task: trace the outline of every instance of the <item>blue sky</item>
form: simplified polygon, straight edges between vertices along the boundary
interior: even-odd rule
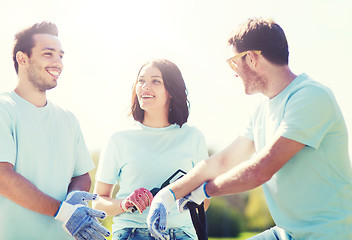
[[[176,63],[183,74],[189,93],[191,108],[189,124],[197,127],[204,133],[208,146],[218,152],[236,138],[241,128],[246,123],[249,112],[262,97],[261,95],[245,96],[240,78],[236,79],[225,61],[231,55],[231,51],[227,46],[227,37],[235,27],[249,17],[271,17],[282,26],[288,39],[290,51],[290,66],[296,74],[304,72],[332,89],[344,114],[347,125],[352,135],[352,78],[349,72],[352,53],[352,1],[342,0],[328,1],[324,0],[298,1],[273,0],[269,1],[254,0],[249,2],[231,0],[211,1],[189,0],[113,1],[103,0],[99,1],[83,0],[67,1],[35,0],[31,1],[20,0],[3,2],[0,11],[1,34],[0,55],[0,71],[2,75],[0,82],[0,91],[10,91],[15,87],[17,79],[13,66],[11,52],[14,34],[25,27],[47,19],[57,24],[59,28],[59,36],[65,52],[63,73],[60,78],[58,87],[47,94],[51,100],[73,112],[79,119],[88,146],[91,151],[99,150],[110,135],[115,131],[126,128],[131,122],[127,117],[132,84],[141,65],[150,58],[166,58]]]

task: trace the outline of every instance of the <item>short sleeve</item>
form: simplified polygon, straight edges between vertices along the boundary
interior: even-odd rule
[[[254,141],[254,137],[253,128],[254,121],[253,120],[258,111],[258,109],[257,109],[251,113],[248,118],[247,125],[244,127],[242,127],[242,130],[241,130],[239,135],[247,138],[252,141]]]
[[[74,153],[75,163],[75,167],[73,175],[74,177],[82,175],[88,172],[94,168],[95,167],[91,157],[88,149],[85,143],[84,139],[78,120],[74,117],[75,122],[76,140],[76,144]]]
[[[109,140],[107,144],[104,147],[101,153],[100,157],[99,164],[96,176],[96,181],[98,181],[110,184],[117,184],[118,182],[118,172],[120,168],[118,166],[118,150],[116,142],[116,135],[113,135]]]
[[[16,159],[16,145],[15,132],[14,125],[15,119],[14,121],[13,116],[3,105],[2,106],[0,102],[0,157],[0,162],[8,162],[14,165],[15,165]]]
[[[313,86],[300,89],[289,98],[285,108],[284,117],[280,124],[278,131],[279,135],[302,143],[313,148],[318,148],[324,137],[336,121],[338,114],[336,110],[337,105],[333,96],[332,93],[325,89]]]
[[[202,160],[207,159],[209,156],[207,147],[205,139],[203,134],[199,131],[198,138],[198,148],[197,146],[198,151],[198,155],[199,157],[195,163],[196,164]]]

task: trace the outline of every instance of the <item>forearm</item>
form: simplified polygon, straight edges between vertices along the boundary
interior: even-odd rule
[[[188,194],[205,182],[213,179],[222,172],[225,171],[219,168],[219,164],[216,164],[216,161],[211,161],[211,159],[207,159],[209,160],[204,160],[199,163],[184,176],[175,182],[169,185],[169,187],[174,193],[177,199],[178,199]]]
[[[100,198],[96,201],[92,202],[92,206],[94,210],[95,209],[103,211],[109,216],[115,216],[124,213],[124,212],[121,207],[121,201],[122,203],[123,199],[116,199],[105,196],[100,196]]]
[[[72,177],[71,182],[68,188],[68,192],[70,192],[76,190],[89,192],[91,185],[91,179],[89,173],[88,173],[81,175],[73,178]]]
[[[14,171],[12,165],[8,163],[1,163],[0,168],[0,194],[6,198],[27,209],[49,216],[54,216],[58,209],[61,202],[45,194],[41,191],[33,184],[28,180],[19,174]]]
[[[277,172],[298,152],[304,147],[304,144],[282,137],[278,137],[273,143],[272,145],[269,145],[248,161],[243,162],[229,171],[220,175],[206,184],[206,193],[211,196],[218,196],[230,194],[235,194],[253,189],[263,184],[271,179],[273,175]]]
[[[262,174],[259,165],[254,164],[251,160],[241,163],[240,165],[234,168],[227,172],[220,175],[214,179],[207,182],[205,189],[208,195],[213,197],[216,196],[220,196],[239,193],[247,191],[255,188],[265,183],[268,179],[264,178],[260,178],[261,174]]]
[[[252,141],[244,137],[238,137],[234,142],[225,149],[219,153],[215,154],[209,158],[200,162],[183,177],[174,183],[170,185],[171,190],[174,192],[177,199],[182,197],[188,194],[195,189],[205,182],[212,180],[216,177],[226,172],[239,164],[244,161],[248,160],[250,156],[254,153],[254,145]]]
[[[100,210],[106,212],[106,214],[110,216],[115,216],[125,212],[123,210],[121,207],[121,203],[124,199],[116,199],[112,197],[113,195],[113,191],[115,187],[115,185],[111,184],[109,184],[97,181],[95,184],[94,193],[98,194],[99,195],[99,199],[93,202],[92,203],[92,208]]]

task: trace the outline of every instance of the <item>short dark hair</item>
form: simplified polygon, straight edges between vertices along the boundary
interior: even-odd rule
[[[35,44],[34,42],[33,35],[38,34],[49,34],[53,35],[58,36],[58,30],[56,25],[50,22],[42,21],[44,22],[34,24],[34,25],[23,30],[19,32],[15,35],[15,43],[13,49],[13,56],[14,66],[17,74],[18,72],[18,64],[16,59],[16,55],[18,51],[21,51],[27,54],[28,57],[30,57],[32,52],[32,48],[33,48]]]
[[[230,36],[228,40],[228,44],[236,48],[237,51],[240,52],[251,50],[261,50],[264,57],[269,61],[275,64],[280,65],[287,65],[288,61],[289,53],[287,40],[284,32],[282,28],[275,22],[271,19],[258,18],[248,19],[248,20],[239,26],[239,28],[233,32]]]
[[[165,87],[171,97],[170,102],[170,109],[168,117],[169,124],[177,123],[181,128],[183,124],[186,123],[189,115],[189,102],[187,96],[188,92],[183,78],[181,73],[178,67],[172,62],[168,60],[164,59],[157,59],[149,61],[142,66],[138,72],[137,79],[133,86],[132,91],[132,95],[131,110],[130,115],[132,115],[135,120],[142,123],[144,119],[144,110],[140,107],[136,93],[136,86],[138,82],[138,78],[143,67],[149,64],[159,69],[160,73],[161,72]]]

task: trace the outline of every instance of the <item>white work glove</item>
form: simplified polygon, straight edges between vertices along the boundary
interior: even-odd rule
[[[66,202],[72,205],[81,204],[87,206],[88,206],[89,201],[96,200],[100,197],[96,194],[93,194],[88,192],[82,191],[71,191],[66,197],[65,202]]]
[[[97,210],[92,209],[84,205],[80,204],[72,205],[64,201],[60,206],[55,218],[63,223],[63,227],[70,235],[74,237],[78,240],[105,240],[105,236],[106,237],[110,236],[110,232],[104,227],[99,223],[96,217],[104,219],[106,215],[104,212]]]
[[[141,213],[148,207],[149,207],[153,199],[153,197],[152,193],[148,190],[144,188],[139,188],[132,192],[127,198],[123,200],[120,204],[121,207],[124,212],[133,212],[136,210],[138,210],[140,214]]]
[[[164,240],[168,240],[169,236],[166,232],[167,221],[167,217],[173,204],[175,203],[175,196],[171,189],[167,188],[162,188],[157,195],[155,195],[151,205],[147,219],[147,225],[152,236],[158,239]]]
[[[209,199],[210,197],[206,192],[205,187],[207,183],[208,182],[205,182],[196,189],[189,194],[177,200],[177,203],[178,211],[181,213],[187,210],[188,209],[187,204],[189,202],[194,202],[199,205],[206,199]]]

